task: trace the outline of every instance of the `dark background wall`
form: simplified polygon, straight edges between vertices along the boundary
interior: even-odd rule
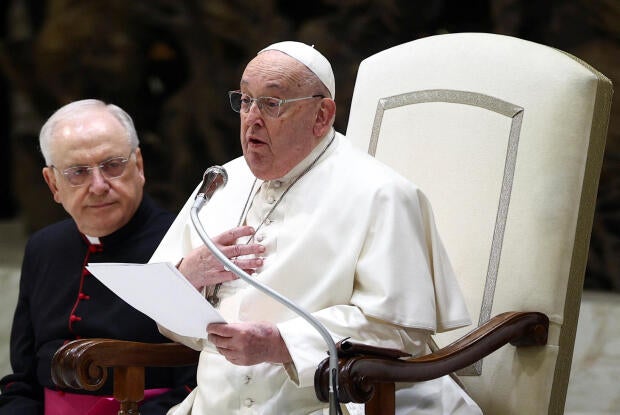
[[[224,162],[240,154],[238,139],[238,118],[228,107],[226,91],[237,88],[244,65],[264,46],[279,40],[298,40],[315,45],[332,61],[337,81],[337,128],[344,132],[358,64],[364,58],[383,49],[418,38],[441,33],[469,31],[490,32],[511,35],[556,47],[578,56],[608,76],[617,86],[620,82],[620,0],[384,0],[318,0],[310,2],[287,0],[5,0],[0,3],[0,165],[2,170],[0,218],[20,217],[29,233],[66,215],[51,199],[40,173],[44,163],[38,151],[38,132],[45,119],[60,106],[72,100],[95,97],[120,105],[134,117],[146,162],[147,190],[172,211],[177,211],[208,165]],[[620,291],[620,116],[617,104],[613,106],[586,279],[586,288]]]

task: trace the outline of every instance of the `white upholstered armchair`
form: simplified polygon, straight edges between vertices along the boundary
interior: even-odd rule
[[[481,33],[462,33],[427,37],[392,48],[365,59],[359,67],[346,135],[357,145],[417,183],[427,194],[433,206],[439,229],[467,299],[470,312],[479,326],[505,311],[538,311],[549,318],[548,338],[545,347],[504,347],[459,371],[462,384],[487,414],[562,414],[566,395],[598,183],[605,144],[612,92],[611,81],[587,64],[562,51],[512,37]],[[434,339],[441,348],[465,333],[471,327]]]

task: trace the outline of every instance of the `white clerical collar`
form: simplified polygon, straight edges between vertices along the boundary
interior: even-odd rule
[[[101,243],[99,238],[97,237],[90,236],[88,235],[84,235],[88,240],[90,244],[95,245],[100,245]]]

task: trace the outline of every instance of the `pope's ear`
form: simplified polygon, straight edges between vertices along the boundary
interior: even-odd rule
[[[329,98],[323,98],[321,101],[321,105],[317,113],[315,123],[315,128],[314,130],[315,136],[320,137],[324,136],[329,130],[331,128],[336,111],[336,106],[335,101]]]
[[[52,194],[54,199],[57,203],[61,203],[58,186],[57,185],[57,181],[56,176],[54,173],[53,168],[47,167],[42,168],[42,173],[45,181]]]

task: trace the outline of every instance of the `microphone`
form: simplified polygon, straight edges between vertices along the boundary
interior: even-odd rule
[[[229,270],[248,283],[287,307],[303,318],[317,330],[327,344],[329,351],[330,382],[329,389],[329,415],[341,414],[338,397],[338,354],[336,345],[327,329],[314,316],[274,290],[253,278],[222,253],[205,231],[199,218],[198,213],[205,203],[210,200],[215,192],[226,185],[228,177],[226,170],[219,166],[211,166],[204,172],[202,183],[190,212],[190,216],[194,227],[204,243],[214,256]]]
[[[194,205],[200,210],[205,203],[210,200],[214,193],[220,188],[225,186],[228,180],[228,176],[226,171],[223,167],[215,165],[207,168],[203,174],[203,180],[199,189],[196,195]]]

